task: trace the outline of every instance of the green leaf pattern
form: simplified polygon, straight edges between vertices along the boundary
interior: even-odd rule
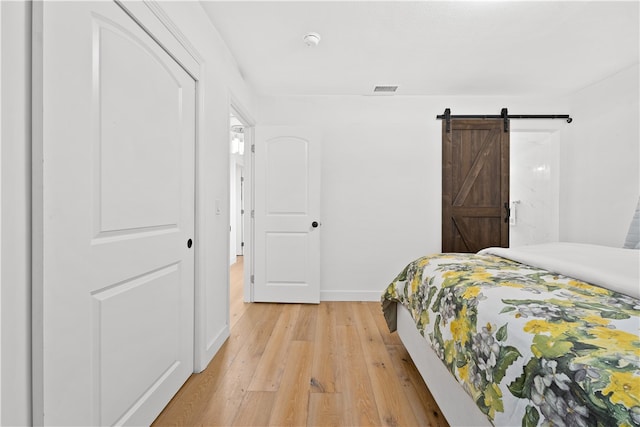
[[[437,254],[421,258],[409,264],[384,292],[382,300],[402,303],[408,308],[421,334],[426,337],[438,356],[489,420],[496,425],[613,426],[640,426],[640,300],[564,276],[490,255],[462,254]]]

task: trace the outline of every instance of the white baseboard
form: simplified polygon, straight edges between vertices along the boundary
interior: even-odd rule
[[[383,292],[382,290],[370,291],[354,291],[332,290],[320,290],[320,301],[364,301],[369,302],[380,301]]]

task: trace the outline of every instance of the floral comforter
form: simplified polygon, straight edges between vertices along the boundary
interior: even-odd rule
[[[639,426],[640,419],[640,300],[623,294],[492,255],[460,254],[439,254],[421,258],[409,264],[388,287],[382,296],[383,310],[392,330],[396,301],[408,308],[418,328],[439,357],[481,410],[496,425],[612,426],[616,425]]]

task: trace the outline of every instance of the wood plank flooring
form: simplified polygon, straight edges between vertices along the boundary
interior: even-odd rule
[[[230,270],[230,328],[232,328],[238,320],[244,313],[244,311],[248,308],[250,304],[244,302],[243,295],[243,276],[244,260],[243,256],[237,256],[237,262],[231,265]]]
[[[245,303],[240,306],[229,338],[205,371],[190,378],[154,422],[155,426],[190,426],[194,425],[233,426],[448,426],[397,335],[389,333],[378,303],[344,302],[323,302],[318,305]]]

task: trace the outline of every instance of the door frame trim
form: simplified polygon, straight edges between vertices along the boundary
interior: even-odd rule
[[[244,243],[245,243],[243,255],[244,262],[243,267],[243,296],[244,302],[254,302],[253,289],[251,280],[254,270],[254,219],[251,214],[254,204],[254,160],[252,148],[254,144],[254,133],[255,121],[232,91],[230,89],[228,96],[229,115],[232,109],[236,112],[239,118],[245,125],[244,142],[245,146],[244,157],[244,208],[245,212],[244,219]],[[229,319],[229,297],[227,294],[227,319]],[[230,277],[228,277],[227,290],[228,291],[230,284]],[[226,176],[230,176],[229,172]]]

